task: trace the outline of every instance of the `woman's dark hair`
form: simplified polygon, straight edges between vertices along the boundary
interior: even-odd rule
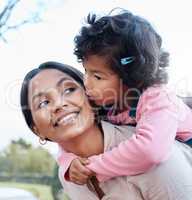
[[[94,55],[105,57],[113,70],[119,74],[123,81],[128,87],[137,88],[141,85],[140,89],[142,90],[155,84],[168,83],[168,76],[165,68],[168,66],[169,54],[162,49],[162,40],[159,34],[154,29],[148,21],[141,17],[134,15],[130,12],[122,9],[118,15],[111,15],[111,13],[98,19],[95,14],[89,14],[87,17],[87,25],[82,27],[79,34],[74,38],[75,46],[74,53],[77,57],[79,62],[83,62],[84,60],[89,58],[89,56]],[[121,60],[127,58],[131,58],[131,63],[122,63]]]
[[[34,77],[42,71],[46,69],[55,69],[67,74],[68,75],[71,77],[81,85],[83,86],[83,74],[78,70],[68,65],[56,62],[55,62],[49,61],[51,62],[46,62],[41,64],[36,68],[27,73],[23,80],[21,89],[20,94],[20,104],[23,115],[26,122],[29,128],[34,132],[32,127],[33,127],[34,124],[31,111],[29,107],[28,94],[28,90],[29,84],[32,78]]]

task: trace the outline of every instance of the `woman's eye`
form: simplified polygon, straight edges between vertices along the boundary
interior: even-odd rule
[[[94,76],[97,80],[101,80],[101,77],[100,76],[95,74]]]
[[[40,102],[38,106],[38,108],[42,108],[48,105],[49,101],[47,100],[43,100],[45,101]]]
[[[65,94],[69,94],[75,91],[77,89],[75,87],[72,87],[65,89],[63,93]]]

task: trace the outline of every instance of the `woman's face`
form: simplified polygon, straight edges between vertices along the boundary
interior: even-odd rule
[[[54,69],[47,69],[42,71],[31,79],[29,86],[29,94],[28,98],[31,111],[34,123],[34,131],[43,139],[47,138],[55,142],[65,142],[70,140],[79,136],[93,125],[94,121],[94,115],[87,99],[85,95],[84,89],[72,78],[66,74],[58,70]]]

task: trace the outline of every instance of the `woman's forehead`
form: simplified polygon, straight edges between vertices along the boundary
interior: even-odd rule
[[[49,77],[49,79],[54,79],[52,78],[56,79],[62,76],[63,77],[65,77],[69,79],[70,80],[76,81],[73,79],[75,78],[73,78],[68,74],[65,72],[59,71],[61,70],[53,69],[45,69],[41,71],[36,75],[36,76],[31,79],[34,80],[39,80],[44,81],[42,80],[47,80],[47,77]]]
[[[56,69],[47,69],[43,70],[36,75],[36,76],[32,78],[31,82],[34,83],[36,82],[37,85],[38,82],[42,84],[42,83],[46,82],[44,83],[52,83],[57,82],[60,78],[64,78],[64,79],[69,81],[76,82],[71,76],[66,73]]]

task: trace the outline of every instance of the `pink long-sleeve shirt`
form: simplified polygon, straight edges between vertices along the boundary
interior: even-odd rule
[[[96,173],[99,181],[104,181],[118,176],[129,175],[134,175],[147,172],[146,171],[162,162],[168,158],[171,151],[172,145],[175,139],[186,141],[192,138],[192,112],[190,108],[169,89],[164,85],[159,86],[150,87],[140,96],[136,110],[136,132],[131,138],[121,143],[116,147],[102,154],[89,157],[91,163],[87,167]],[[72,153],[68,153],[62,150],[58,158],[58,162],[63,168],[64,174],[69,167],[73,159],[78,157]],[[126,124],[130,118],[127,110],[124,112],[119,114],[112,119]]]

